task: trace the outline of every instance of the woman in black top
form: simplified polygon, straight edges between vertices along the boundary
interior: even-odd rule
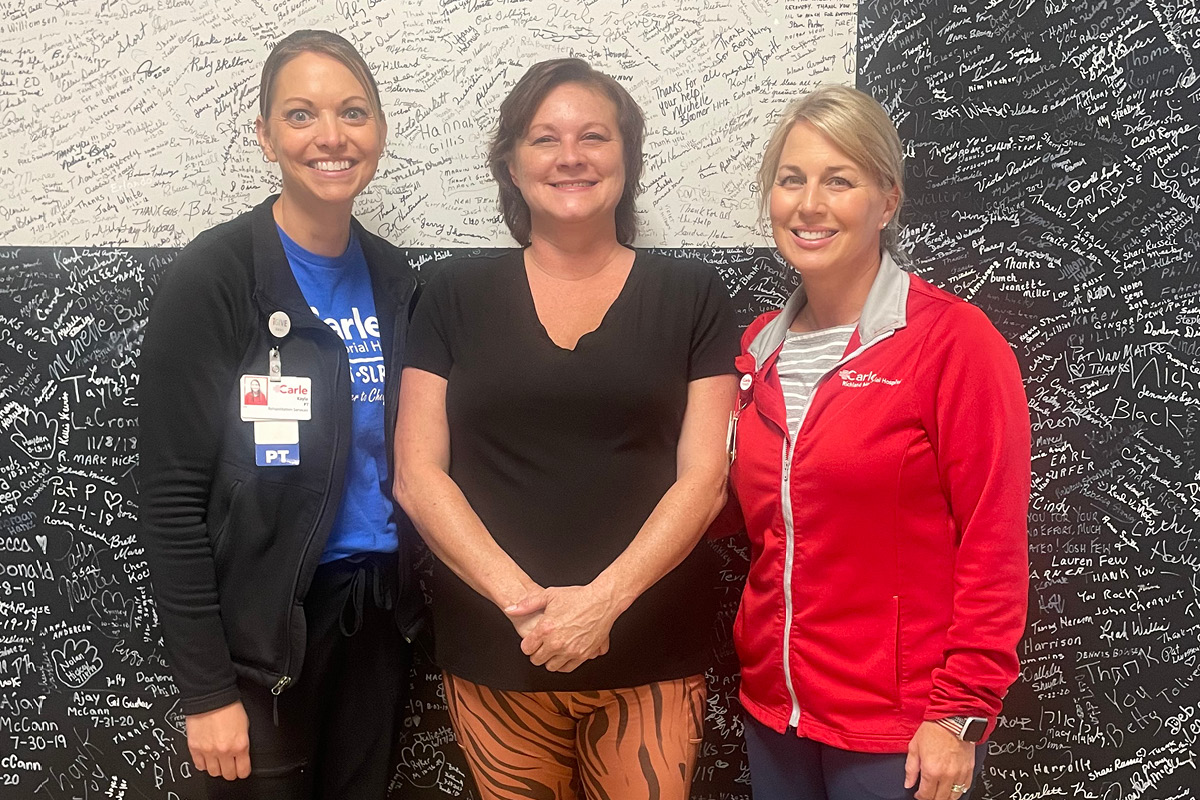
[[[448,266],[432,280],[413,319],[397,431],[397,497],[435,553],[434,617],[438,659],[446,675],[450,713],[484,798],[604,796],[647,796],[653,784],[664,798],[686,798],[701,736],[707,644],[714,612],[712,551],[693,548],[723,502],[726,467],[724,436],[733,396],[737,331],[728,297],[715,272],[629,249],[635,230],[634,203],[642,167],[643,115],[617,82],[576,59],[562,59],[534,65],[504,101],[489,157],[505,220],[523,250]]]

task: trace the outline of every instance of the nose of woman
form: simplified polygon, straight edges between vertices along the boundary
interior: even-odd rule
[[[336,115],[326,114],[320,114],[314,126],[314,141],[318,146],[328,149],[337,149],[345,138],[340,119]]]
[[[584,163],[583,150],[579,142],[572,137],[563,137],[560,141],[557,153],[557,161],[559,166],[568,168],[580,166]]]
[[[805,186],[796,193],[796,213],[802,219],[810,219],[819,217],[825,212],[825,199],[818,181],[808,181]]]

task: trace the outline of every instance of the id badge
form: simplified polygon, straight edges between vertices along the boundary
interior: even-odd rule
[[[261,467],[273,467],[296,466],[300,465],[300,455],[298,429],[298,422],[294,420],[256,420],[254,424],[256,464]]]
[[[241,380],[241,395],[240,412],[242,421],[277,420],[311,420],[312,394],[311,379],[306,377],[282,376],[277,379],[262,375],[242,375]]]

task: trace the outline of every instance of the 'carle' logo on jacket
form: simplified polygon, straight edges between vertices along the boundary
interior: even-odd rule
[[[887,386],[893,386],[901,384],[901,379],[891,379],[880,376],[873,371],[864,373],[847,368],[839,370],[838,375],[844,387],[849,388],[861,388],[876,384],[881,384]]]

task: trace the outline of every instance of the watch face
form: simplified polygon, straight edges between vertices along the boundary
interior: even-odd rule
[[[965,741],[973,743],[978,743],[983,737],[986,731],[988,722],[986,718],[973,717],[967,719],[961,738]]]

